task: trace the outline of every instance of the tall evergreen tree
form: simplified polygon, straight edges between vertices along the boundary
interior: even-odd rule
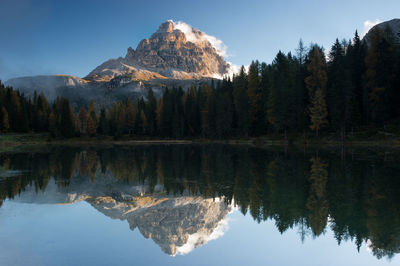
[[[248,136],[249,122],[249,102],[247,90],[247,75],[244,66],[242,66],[240,71],[238,75],[234,77],[233,81],[234,85],[233,96],[234,94],[234,102],[236,114],[236,118],[237,132],[240,136]]]
[[[231,135],[232,128],[233,112],[233,101],[232,96],[233,88],[231,82],[225,79],[221,83],[220,81],[216,91],[216,112],[215,117],[216,131],[218,138],[226,138]]]
[[[259,71],[260,69],[260,65],[258,61],[252,61],[250,65],[247,77],[248,81],[248,96],[250,105],[249,106],[249,119],[250,127],[252,135],[260,135],[263,129],[264,115],[262,107],[262,91],[260,81],[260,75]]]
[[[393,84],[394,57],[392,45],[384,35],[390,34],[377,27],[375,27],[370,33],[368,53],[366,57],[366,85],[368,89],[371,109],[371,117],[373,121],[379,124],[383,124],[389,120],[393,115],[398,104],[397,101],[393,101],[396,97],[396,93]]]

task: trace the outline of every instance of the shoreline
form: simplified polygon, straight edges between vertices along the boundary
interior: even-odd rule
[[[391,139],[388,138],[364,140],[366,139],[340,141],[324,138],[314,139],[316,138],[293,138],[289,141],[284,139],[280,139],[275,136],[265,136],[248,138],[228,139],[203,139],[199,138],[187,139],[137,138],[129,137],[124,137],[117,139],[108,136],[86,137],[79,137],[68,139],[49,139],[48,134],[4,134],[0,136],[0,151],[22,147],[43,146],[75,146],[80,145],[88,146],[127,145],[131,146],[138,145],[179,145],[204,144],[247,145],[257,147],[268,147],[279,146],[284,147],[288,146],[297,147],[323,148],[336,147],[365,147],[400,148],[400,140],[395,138]]]

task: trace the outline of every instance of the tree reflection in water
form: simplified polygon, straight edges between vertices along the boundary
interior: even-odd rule
[[[138,227],[144,235],[155,240],[166,253],[175,254],[199,229],[205,236],[197,240],[192,246],[201,245],[231,209],[231,202],[244,214],[249,213],[257,223],[273,218],[278,230],[283,233],[290,228],[297,227],[302,241],[308,235],[318,237],[330,226],[339,245],[343,241],[353,241],[358,249],[365,241],[376,257],[391,257],[400,251],[400,182],[398,155],[395,151],[389,158],[376,153],[361,151],[344,156],[331,152],[306,153],[294,151],[288,152],[278,149],[262,149],[250,147],[221,145],[157,145],[105,148],[73,148],[69,147],[49,148],[36,152],[0,153],[0,202],[21,195],[28,189],[45,192],[54,183],[59,191],[73,190],[77,193],[86,193],[84,198],[97,209],[106,213],[101,204],[114,204],[112,208],[125,208],[125,213],[133,213],[122,218],[128,220],[132,229]],[[149,221],[138,217],[135,208],[147,207],[149,219],[158,220],[162,211],[150,213],[156,205],[164,211],[163,217],[173,221],[172,216],[187,215],[186,223],[172,229],[165,230],[157,223],[151,228],[143,228]],[[203,229],[194,228],[195,212],[208,224]],[[206,219],[207,211],[217,212],[215,219]],[[180,196],[190,200],[184,204],[175,202]],[[223,204],[212,204],[214,198],[223,199]],[[112,209],[105,215],[122,217],[120,213],[112,213]],[[164,240],[170,236],[172,230],[176,239]],[[205,199],[211,199],[201,205],[195,205]],[[132,197],[132,186],[137,190]],[[185,234],[179,235],[178,230],[183,230]],[[172,206],[178,206],[173,212]]]

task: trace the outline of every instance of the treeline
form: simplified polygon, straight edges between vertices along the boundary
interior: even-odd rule
[[[193,137],[220,138],[258,136],[271,133],[286,134],[292,132],[305,133],[311,129],[318,135],[323,129],[340,134],[341,138],[345,139],[348,131],[368,127],[383,127],[389,124],[398,123],[400,92],[400,49],[390,28],[383,29],[377,28],[372,30],[367,41],[360,41],[357,31],[352,41],[336,40],[326,56],[322,47],[315,44],[306,49],[301,40],[295,54],[279,52],[271,64],[252,62],[247,72],[243,66],[237,75],[197,87],[190,87],[186,92],[181,88],[165,89],[162,97],[157,100],[150,88],[146,99],[125,100],[114,104],[108,109],[95,108],[95,104],[92,100],[87,109],[82,107],[74,112],[66,98],[58,98],[50,107],[44,95],[34,95],[33,99],[28,99],[17,92],[0,84],[0,106],[1,114],[0,129],[4,132],[50,131],[53,136],[69,137],[84,135],[93,136],[97,134],[114,136],[129,135],[174,138]]]
[[[400,251],[400,208],[398,203],[400,199],[399,159],[397,153],[383,156],[368,149],[363,152],[359,151],[355,154],[318,151],[320,156],[280,150],[252,148],[226,145],[155,145],[150,147],[146,146],[124,147],[119,149],[111,148],[94,148],[82,149],[74,147],[51,148],[48,152],[42,149],[38,152],[0,154],[0,168],[4,174],[0,184],[0,206],[4,200],[13,198],[31,186],[37,190],[45,192],[48,184],[55,182],[61,192],[76,193],[85,193],[103,188],[110,192],[109,196],[114,197],[116,191],[131,191],[132,186],[139,185],[145,187],[146,195],[165,193],[171,195],[194,195],[206,198],[223,197],[229,204],[233,201],[242,213],[251,215],[256,222],[274,220],[277,230],[282,233],[293,228],[297,228],[301,238],[321,236],[330,227],[338,244],[349,240],[354,241],[358,249],[367,241],[369,247],[378,258],[391,257]]]

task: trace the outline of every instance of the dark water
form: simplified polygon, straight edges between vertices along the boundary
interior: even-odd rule
[[[400,153],[389,151],[353,150],[305,151],[278,149],[262,149],[239,146],[209,145],[161,145],[102,148],[43,147],[31,152],[18,152],[0,153],[0,265],[385,265],[399,265],[400,239]]]

